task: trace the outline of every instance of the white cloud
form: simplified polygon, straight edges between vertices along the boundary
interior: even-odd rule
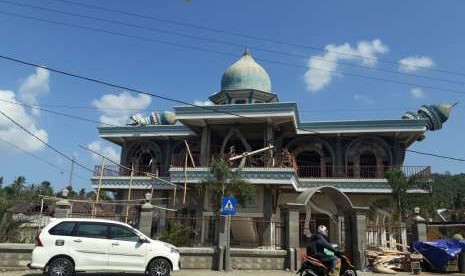
[[[88,146],[90,149],[101,154],[106,157],[112,161],[119,163],[120,161],[120,154],[115,148],[110,145],[106,145],[101,141],[94,141],[90,143],[89,142]],[[96,154],[92,153],[91,154],[91,155],[94,161],[99,162],[100,162],[102,158]]]
[[[425,96],[425,94],[421,88],[415,87],[410,90],[410,92],[414,98],[421,99],[419,98],[424,98]]]
[[[38,67],[35,73],[27,77],[22,83],[19,88],[19,96],[21,100],[33,105],[38,105],[38,97],[45,94],[49,92],[50,88],[49,87],[50,75],[48,70]],[[41,114],[39,109],[32,109],[32,113],[37,116]]]
[[[117,95],[115,94],[108,94],[104,95],[99,99],[93,100],[92,105],[98,108],[102,114],[100,117],[100,122],[104,124],[117,125],[125,125],[129,121],[129,117],[137,113],[146,109],[150,105],[151,101],[151,97],[147,95],[141,94],[134,96],[128,92],[124,91]]]
[[[378,63],[377,56],[388,52],[389,50],[388,46],[382,43],[378,38],[372,41],[362,41],[358,42],[357,47],[353,48],[348,42],[341,45],[328,44],[325,48],[326,52],[322,55],[318,55],[310,57],[308,64],[309,69],[305,73],[304,77],[308,90],[312,92],[317,92],[329,85],[336,73],[338,66],[338,61],[343,60],[351,60],[356,61],[365,66],[373,67]]]
[[[195,100],[193,104],[199,106],[210,106],[214,105],[213,102],[209,101],[210,100],[204,101]]]
[[[417,71],[421,69],[425,69],[434,67],[434,62],[430,57],[424,56],[410,56],[399,60],[399,71],[408,73]]]
[[[367,96],[359,94],[354,94],[353,99],[354,97],[354,100],[361,102],[364,104],[368,105],[372,105],[375,104],[375,101],[371,98]]]
[[[9,103],[7,102],[17,102],[15,92],[8,90],[0,90],[0,100],[0,110],[38,137],[47,143],[48,139],[48,133],[43,129],[39,128],[33,116],[27,112],[23,106]],[[12,122],[2,115],[0,113],[0,137],[5,140],[27,151],[37,151],[45,147],[45,145],[21,129]]]

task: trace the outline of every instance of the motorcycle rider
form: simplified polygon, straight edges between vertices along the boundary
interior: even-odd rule
[[[306,233],[307,239],[307,254],[319,260],[329,267],[332,272],[336,268],[336,264],[337,260],[336,256],[340,255],[340,252],[336,249],[329,243],[327,239],[328,233],[327,227],[323,225],[319,225],[316,233],[312,235],[308,235],[311,233]],[[325,249],[334,253],[334,257],[325,253]]]

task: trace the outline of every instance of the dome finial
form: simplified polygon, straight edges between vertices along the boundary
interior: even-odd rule
[[[244,52],[242,56],[251,56],[251,52],[248,46],[246,45],[245,51]]]
[[[265,92],[271,92],[271,81],[268,74],[262,66],[257,63],[251,55],[250,51],[247,46],[240,59],[230,66],[224,73],[221,80],[221,90],[248,90],[252,89]]]

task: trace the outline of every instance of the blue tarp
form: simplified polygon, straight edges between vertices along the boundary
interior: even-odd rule
[[[436,269],[441,271],[445,270],[445,268],[448,262],[456,258],[461,251],[465,248],[465,240],[443,239],[442,240],[438,240],[426,242],[417,241],[413,243],[413,249],[421,253]]]

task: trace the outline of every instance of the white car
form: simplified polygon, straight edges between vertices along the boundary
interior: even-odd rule
[[[152,276],[169,276],[171,271],[179,270],[180,255],[176,247],[167,243],[151,239],[136,229],[124,223],[114,221],[98,219],[54,219],[43,229],[36,239],[36,245],[32,253],[32,262],[27,266],[36,269],[42,269],[50,276],[72,276],[77,271],[117,271],[147,273]]]

